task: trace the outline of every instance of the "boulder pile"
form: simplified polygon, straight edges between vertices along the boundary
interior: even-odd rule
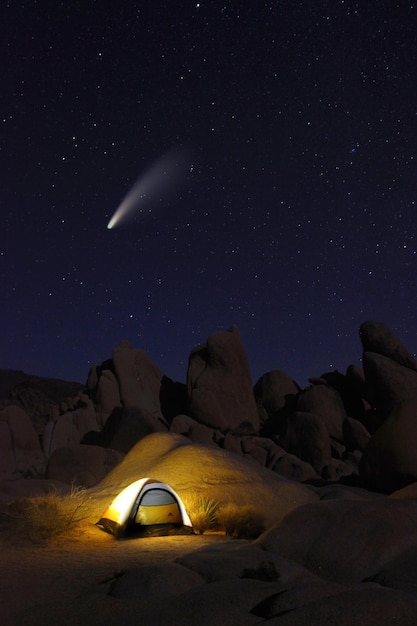
[[[213,333],[204,345],[196,347],[190,354],[186,384],[176,383],[165,376],[146,353],[123,342],[113,350],[112,358],[91,368],[85,387],[74,396],[48,407],[49,415],[45,416],[44,403],[36,421],[34,404],[20,405],[15,390],[9,389],[8,402],[3,397],[0,413],[1,472],[3,476],[43,478],[90,486],[97,483],[142,438],[154,432],[167,432],[183,435],[193,442],[215,446],[259,464],[280,475],[296,481],[317,484],[330,481],[359,486],[388,494],[417,480],[417,361],[383,323],[368,320],[361,325],[359,333],[363,348],[363,369],[350,364],[345,373],[331,372],[310,379],[310,385],[303,389],[283,370],[265,372],[253,387],[247,356],[237,327]]]

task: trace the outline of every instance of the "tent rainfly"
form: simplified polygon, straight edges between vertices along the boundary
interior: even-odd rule
[[[133,482],[119,493],[97,523],[103,530],[118,537],[128,534],[135,534],[145,536],[155,535],[184,534],[193,532],[191,521],[179,496],[170,486],[162,482],[149,478],[145,478]]]

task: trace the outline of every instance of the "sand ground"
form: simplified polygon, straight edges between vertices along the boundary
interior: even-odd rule
[[[53,540],[45,545],[32,545],[12,540],[7,536],[0,534],[0,623],[4,626],[46,626],[60,624],[117,624],[129,610],[129,602],[109,596],[107,592],[112,581],[123,571],[128,571],[136,567],[173,561],[177,557],[213,542],[230,541],[223,535],[183,535],[167,537],[137,538],[117,540],[91,524],[86,524],[75,532]],[[140,604],[142,590],[138,590],[138,597],[130,607],[134,612]],[[138,616],[138,623],[144,624]]]

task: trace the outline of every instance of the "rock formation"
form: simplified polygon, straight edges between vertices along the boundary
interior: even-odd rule
[[[1,469],[8,474],[44,476],[46,464],[58,449],[76,450],[80,446],[99,446],[125,455],[143,438],[155,432],[179,434],[194,442],[217,447],[293,480],[301,482],[333,481],[361,485],[381,491],[389,492],[417,480],[417,455],[414,451],[417,434],[417,366],[414,358],[384,324],[368,321],[361,325],[359,334],[363,344],[363,370],[350,364],[345,373],[335,372],[325,373],[310,379],[311,385],[303,390],[281,369],[265,373],[252,388],[248,359],[237,328],[213,333],[202,346],[195,348],[190,354],[186,385],[168,380],[145,352],[123,342],[113,351],[112,357],[91,369],[85,387],[71,398],[63,396],[59,381],[53,381],[53,391],[60,389],[59,403],[48,407],[49,415],[45,415],[45,396],[54,397],[43,384],[38,416],[33,417],[35,392],[31,393],[30,417],[22,408],[13,407],[11,392],[23,384],[21,377],[6,377],[0,385],[9,395],[0,399],[6,407],[0,415]],[[18,412],[10,419],[10,412]]]
[[[195,348],[190,357],[187,377],[188,399],[188,406],[191,416],[207,426],[218,429],[223,432],[229,432],[253,434],[259,431],[259,419],[253,394],[252,383],[247,356],[241,341],[240,334],[236,327],[232,327],[229,331],[219,331],[211,335],[207,340],[206,345]]]

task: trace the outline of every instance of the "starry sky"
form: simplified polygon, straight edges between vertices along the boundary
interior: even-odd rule
[[[0,161],[0,286],[0,366],[33,374],[85,382],[90,366],[102,362],[123,339],[146,351],[166,376],[185,383],[189,352],[215,331],[237,325],[249,358],[253,382],[270,369],[283,369],[304,387],[309,376],[361,363],[360,324],[368,318],[385,322],[414,354],[417,349],[416,265],[417,138],[417,3],[387,0],[200,0],[122,0],[5,0],[0,7],[1,108]],[[112,229],[106,226],[132,188],[135,202]]]

